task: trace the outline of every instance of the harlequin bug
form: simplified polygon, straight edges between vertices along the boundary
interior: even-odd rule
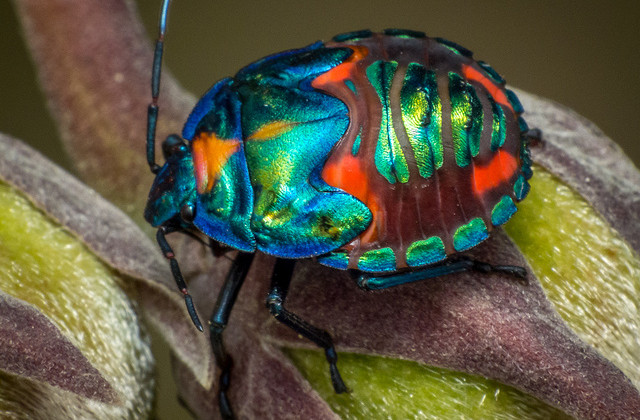
[[[145,212],[146,221],[158,227],[157,240],[171,267],[195,326],[203,330],[177,263],[165,237],[168,233],[201,231],[214,242],[240,251],[223,286],[211,318],[211,342],[220,372],[219,402],[223,417],[233,417],[227,394],[230,376],[230,359],[221,337],[236,297],[257,250],[277,257],[267,304],[275,318],[325,350],[335,392],[347,391],[336,365],[337,356],[330,335],[286,310],[284,304],[296,259],[313,258],[323,265],[351,270],[362,289],[379,289],[466,270],[495,271],[526,277],[523,267],[493,266],[459,255],[486,239],[493,228],[507,222],[528,192],[531,173],[527,139],[540,134],[526,125],[521,104],[496,71],[484,62],[473,60],[471,51],[442,38],[430,38],[421,32],[392,29],[377,34],[366,30],[337,35],[333,40],[268,56],[240,70],[235,76],[218,81],[198,102],[185,124],[181,137],[173,134],[162,144],[166,161],[162,168],[155,163],[155,139],[161,66],[169,0],[163,2],[152,72],[152,101],[148,110],[147,159],[155,178]]]

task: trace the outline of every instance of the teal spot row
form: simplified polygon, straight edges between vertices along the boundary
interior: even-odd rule
[[[494,69],[487,63],[483,61],[479,61],[477,62],[490,77],[492,80],[498,84],[502,84],[505,83],[505,79]]]
[[[524,133],[528,131],[529,129],[529,127],[525,120],[521,117],[519,117],[518,120],[519,129],[521,133]]]
[[[369,251],[362,254],[358,261],[358,268],[363,271],[372,272],[396,271],[396,260],[395,255],[392,249],[388,247]]]
[[[434,40],[446,47],[450,50],[456,54],[471,58],[473,54],[470,50],[456,43],[440,37],[436,37]]]
[[[430,238],[413,242],[407,249],[406,257],[407,265],[413,267],[427,265],[435,263],[443,260],[446,258],[445,245],[440,237],[435,236]]]
[[[468,223],[459,227],[453,235],[453,241],[454,249],[459,252],[475,247],[477,245],[488,237],[488,230],[484,221],[480,218],[474,218]]]
[[[348,268],[349,258],[349,254],[345,251],[334,251],[317,257],[317,261],[321,264],[335,268],[345,270]]]
[[[386,29],[382,32],[386,35],[399,37],[404,38],[426,38],[426,34],[423,32],[404,29],[390,28],[391,29]]]
[[[530,153],[526,139],[521,142],[520,159],[521,157],[521,170],[526,180],[530,179],[533,175],[532,166],[532,162],[531,158]]]
[[[530,185],[525,178],[524,175],[520,175],[516,181],[514,185],[514,192],[516,200],[520,201],[526,197],[530,189]]]
[[[360,39],[367,38],[371,37],[373,34],[371,30],[357,30],[359,31],[354,31],[337,35],[333,37],[333,41],[338,42],[355,41]]]
[[[519,99],[516,94],[512,91],[508,89],[506,89],[506,95],[514,110],[517,114],[520,114],[524,112],[524,109]]]
[[[491,218],[493,226],[499,226],[507,222],[511,217],[517,210],[516,206],[511,197],[505,195],[501,199],[494,207],[491,214]]]

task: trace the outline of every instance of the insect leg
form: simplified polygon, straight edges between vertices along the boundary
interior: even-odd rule
[[[420,269],[398,274],[379,275],[364,273],[357,273],[356,277],[356,281],[359,287],[366,290],[378,290],[413,282],[429,278],[439,277],[445,275],[473,270],[485,273],[495,272],[508,274],[517,278],[525,279],[527,275],[526,271],[523,267],[507,265],[494,265],[462,256]]]
[[[233,306],[236,300],[239,291],[245,279],[254,257],[254,253],[239,253],[234,260],[230,270],[221,289],[212,315],[210,321],[210,338],[213,351],[217,364],[221,371],[219,381],[219,398],[220,410],[223,418],[228,419],[233,419],[233,414],[227,394],[230,383],[230,375],[232,364],[231,356],[227,352],[224,345],[222,334],[227,324]]]
[[[192,321],[198,330],[203,331],[202,325],[199,319],[186,285],[174,253],[166,239],[166,235],[178,231],[182,229],[168,226],[160,226],[156,234],[156,240],[164,256],[169,260],[172,273],[175,281],[179,289],[183,294],[188,311]]]
[[[284,304],[292,276],[295,260],[285,259],[277,259],[274,269],[269,294],[267,298],[266,304],[272,315],[280,322],[287,326],[325,350],[325,354],[330,367],[330,374],[333,386],[336,393],[343,393],[348,391],[348,390],[342,379],[337,367],[337,354],[334,347],[332,339],[329,333],[308,323],[295,314],[290,312],[284,308]]]

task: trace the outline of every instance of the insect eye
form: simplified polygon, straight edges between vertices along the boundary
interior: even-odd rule
[[[178,152],[186,150],[186,146],[182,138],[177,135],[173,134],[167,137],[162,144],[162,149],[165,160]]]
[[[194,204],[188,203],[182,206],[180,210],[180,216],[183,220],[185,222],[189,224],[193,222],[195,215],[195,209],[193,205]]]

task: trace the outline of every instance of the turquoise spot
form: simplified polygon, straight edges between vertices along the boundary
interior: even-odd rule
[[[354,143],[352,147],[352,155],[355,156],[356,156],[359,150],[361,142],[361,134],[362,128],[361,128],[359,133],[354,141]]]
[[[516,94],[512,91],[508,89],[506,89],[506,95],[514,110],[517,114],[520,114],[524,112],[524,109],[519,99]]]
[[[446,254],[444,244],[441,238],[436,236],[434,236],[424,240],[420,240],[412,243],[407,249],[406,258],[407,264],[412,267],[432,264],[436,262],[444,260],[446,258]]]
[[[526,121],[521,117],[518,118],[518,123],[521,134],[529,130],[528,123],[527,125]]]
[[[357,92],[355,84],[350,80],[347,80],[344,82],[347,87],[355,94],[357,94]]]
[[[386,29],[382,32],[386,35],[394,36],[404,38],[426,38],[425,32],[402,29],[394,28],[389,28],[391,29]]]
[[[520,201],[526,197],[530,189],[530,185],[529,184],[523,175],[520,175],[516,181],[514,185],[514,192],[517,200]]]
[[[532,162],[531,160],[530,153],[526,139],[522,140],[520,153],[521,165],[521,169],[524,176],[526,180],[530,179],[533,175],[532,167],[531,166]]]
[[[505,195],[494,207],[491,214],[492,222],[493,226],[498,226],[506,223],[517,210],[517,209],[511,197]]]
[[[348,268],[349,257],[346,251],[335,251],[317,257],[317,261],[321,264],[335,268],[345,270]]]
[[[453,243],[455,251],[463,251],[472,248],[484,240],[488,237],[488,232],[485,222],[480,218],[475,218],[468,223],[458,228],[453,236]]]
[[[468,57],[472,57],[473,53],[466,48],[456,43],[440,37],[432,38],[442,45],[446,47],[454,53],[460,55]]]
[[[341,42],[354,41],[365,38],[368,38],[372,36],[371,30],[359,30],[356,31],[340,34],[333,37],[333,41],[337,42]]]
[[[381,248],[383,249],[371,250],[363,253],[358,262],[358,268],[363,271],[373,272],[396,271],[396,260],[395,255],[391,248]]]
[[[478,61],[478,63],[485,71],[491,78],[494,81],[499,84],[505,83],[505,81],[503,77],[494,69],[487,63],[483,61]]]

